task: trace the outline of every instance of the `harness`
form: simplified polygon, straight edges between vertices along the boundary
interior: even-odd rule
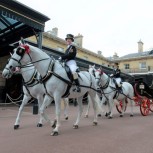
[[[51,58],[48,68],[46,75],[42,78],[41,78],[38,80],[42,83],[43,82],[44,83],[51,77],[53,73],[52,74],[53,71],[55,60],[54,58]]]
[[[70,94],[67,94],[70,89],[72,85],[76,85],[74,83],[69,81],[69,80],[66,79],[54,72],[54,66],[55,60],[52,58],[51,58],[49,66],[48,65],[48,69],[45,76],[41,78],[40,79],[38,82],[39,84],[40,82],[43,83],[46,91],[46,95],[47,93],[50,97],[54,98],[47,92],[46,85],[46,83],[49,78],[51,78],[52,75],[56,77],[67,84],[68,86],[66,91],[62,97],[66,97]],[[31,61],[31,63],[29,64],[33,64],[41,61],[50,59],[50,58],[47,58],[32,62],[32,58],[31,58],[30,54],[30,50],[28,45],[21,45],[23,46],[19,46],[16,51],[16,55],[17,53],[21,58],[18,60],[12,57],[10,58],[15,61],[19,64],[21,68],[28,67],[29,65],[22,65],[20,61],[21,61],[24,55],[24,53],[27,53]],[[97,91],[96,89],[92,88],[92,81],[89,82],[91,82],[90,85],[91,86],[88,86],[80,85],[80,87],[90,88],[96,91]],[[29,86],[30,84],[32,87],[32,84],[34,81],[30,79],[29,81],[25,83],[25,84]],[[90,80],[92,79],[90,75],[90,79],[91,78]]]

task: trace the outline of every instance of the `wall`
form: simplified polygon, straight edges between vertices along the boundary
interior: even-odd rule
[[[10,58],[10,56],[3,56],[5,57],[0,57],[0,72],[1,74],[3,70],[7,62],[8,58]],[[5,86],[5,79],[1,77],[3,76],[1,75],[0,76],[0,87],[3,86]]]

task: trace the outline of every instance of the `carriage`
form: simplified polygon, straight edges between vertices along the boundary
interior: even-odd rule
[[[149,115],[150,112],[153,112],[153,90],[144,80],[143,82],[143,78],[137,78],[139,79],[135,79],[135,83],[131,83],[133,84],[134,91],[135,93],[135,97],[134,95],[133,99],[135,103],[135,106],[139,106],[140,107],[140,111],[143,116],[145,116]],[[116,105],[116,109],[120,114],[123,106],[122,105],[122,101],[119,101],[119,105]],[[126,101],[126,105],[124,111],[126,111],[127,103]]]

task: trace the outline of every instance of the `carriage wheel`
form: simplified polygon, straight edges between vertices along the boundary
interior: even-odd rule
[[[116,106],[117,111],[121,114],[122,112],[123,105],[121,100],[120,102],[119,100],[119,104],[117,105]],[[124,113],[126,110],[127,106],[127,102],[125,102],[125,106]]]
[[[145,99],[142,99],[140,106],[140,111],[143,116],[147,116],[149,114],[150,108],[150,100],[147,98],[143,98]]]
[[[151,98],[150,103],[150,111],[153,112],[153,100]]]

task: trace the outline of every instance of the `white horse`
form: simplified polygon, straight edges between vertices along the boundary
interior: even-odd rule
[[[74,124],[73,128],[78,128],[79,123],[81,115],[83,110],[82,105],[82,100],[83,96],[87,91],[93,103],[94,114],[94,118],[93,125],[97,125],[97,113],[98,109],[101,109],[99,103],[99,99],[96,93],[97,92],[92,89],[96,89],[96,83],[95,79],[90,73],[83,71],[79,72],[79,80],[81,88],[81,92],[73,92],[75,85],[71,83],[63,66],[59,61],[56,61],[52,58],[51,58],[44,52],[40,49],[36,47],[29,45],[22,45],[13,50],[15,51],[14,52],[8,64],[9,64],[9,68],[11,69],[17,66],[24,65],[30,62],[32,62],[42,77],[42,81],[45,82],[45,86],[47,91],[47,93],[44,98],[44,101],[40,109],[40,113],[45,117],[44,115],[44,111],[46,107],[50,104],[50,103],[54,98],[55,104],[55,108],[57,123],[51,134],[52,135],[58,135],[60,124],[60,113],[61,111],[60,104],[62,96],[65,94],[68,85],[72,85],[68,98],[77,98],[79,109],[79,110],[76,122]]]
[[[88,72],[95,77],[95,73],[96,69],[95,70],[95,65],[91,66],[90,64],[89,67]],[[87,108],[85,114],[85,118],[88,118],[90,106],[91,105],[91,101],[89,101],[87,105]],[[102,97],[102,93],[101,95],[100,90],[98,90],[99,88],[97,85],[97,91],[98,91],[100,92],[97,92],[97,94],[101,100]],[[98,116],[100,117],[101,116],[101,112],[97,114],[99,115]],[[102,106],[102,101],[100,101],[100,105]],[[105,98],[104,96],[103,98]],[[104,100],[103,99],[103,101],[104,101]]]
[[[43,102],[44,96],[46,93],[44,86],[44,84],[39,82],[40,75],[33,65],[31,64],[26,67],[20,68],[17,69],[19,70],[13,69],[9,69],[9,65],[7,64],[4,69],[2,74],[4,78],[9,79],[7,78],[11,78],[14,73],[20,73],[22,76],[24,81],[23,86],[23,90],[24,96],[22,102],[22,104],[20,106],[16,120],[14,125],[14,129],[18,129],[20,125],[20,121],[21,115],[25,106],[32,98],[36,98],[38,101],[38,107],[40,108]],[[68,99],[63,99],[64,105],[64,112],[65,120],[69,119],[68,118]],[[37,127],[42,127],[43,125],[43,119],[41,115],[39,121],[37,125]],[[53,127],[54,125],[54,121],[52,124],[50,120],[49,120]]]
[[[133,87],[130,83],[126,82],[123,82],[122,85],[122,89],[123,93],[119,93],[116,89],[115,82],[114,84],[113,78],[111,78],[103,72],[102,68],[97,69],[99,70],[95,70],[95,74],[97,85],[100,86],[101,90],[102,90],[103,94],[106,98],[106,99],[102,99],[102,104],[104,104],[104,103],[107,98],[109,105],[110,112],[109,114],[109,118],[112,118],[113,116],[113,111],[112,111],[114,104],[114,100],[115,100],[119,101],[118,100],[122,101],[123,105],[122,112],[120,116],[121,117],[123,117],[125,108],[125,102],[126,98],[127,100],[131,105],[131,112],[130,116],[133,116],[133,106],[134,102],[133,99],[134,95],[134,91]]]

